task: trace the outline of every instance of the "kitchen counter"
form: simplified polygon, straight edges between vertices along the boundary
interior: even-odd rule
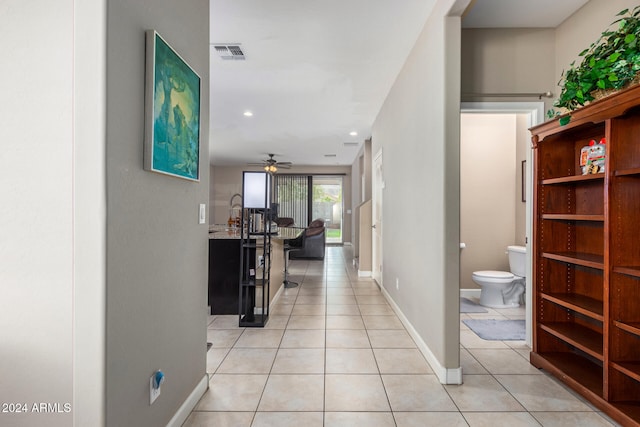
[[[211,308],[211,314],[238,314],[238,308],[240,261],[240,229],[223,225],[212,225],[209,229],[209,293],[208,302]],[[303,232],[305,228],[280,227],[277,234],[271,235],[272,251],[271,249],[270,293],[268,298],[269,304],[282,285],[284,265],[284,244],[286,240],[293,239]],[[255,253],[251,262],[256,263]]]
[[[209,239],[240,239],[240,229],[235,227],[230,227],[226,225],[211,225],[209,228]]]
[[[240,239],[240,229],[236,227],[231,227],[221,224],[209,226],[209,239]],[[272,241],[281,241],[297,238],[301,232],[305,230],[304,228],[294,227],[280,227],[277,234],[271,234]]]

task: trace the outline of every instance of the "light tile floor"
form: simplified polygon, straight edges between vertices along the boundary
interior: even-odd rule
[[[328,247],[325,261],[291,261],[292,279],[302,283],[299,287],[285,290],[272,309],[267,327],[255,329],[238,327],[238,316],[210,316],[208,339],[213,345],[207,354],[207,371],[210,376],[209,388],[182,427],[284,427],[395,426],[400,427],[445,426],[610,426],[616,424],[554,379],[527,363],[529,350],[524,342],[481,340],[461,322],[461,364],[463,368],[464,385],[442,385],[373,281],[359,278],[352,264],[350,247]],[[483,314],[461,314],[461,318],[524,318],[524,309],[490,310]]]

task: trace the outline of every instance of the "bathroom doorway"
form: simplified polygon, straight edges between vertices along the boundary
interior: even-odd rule
[[[486,114],[464,113],[461,115],[460,160],[460,186],[461,202],[460,237],[465,247],[460,253],[460,289],[474,289],[478,288],[471,278],[473,271],[487,270],[510,271],[505,249],[510,245],[525,246],[525,202],[519,193],[521,180],[519,162],[525,159],[523,151],[527,143],[518,137],[518,131],[522,133],[522,126],[517,126],[519,122],[524,124],[522,114]]]
[[[531,194],[532,189],[531,172],[532,153],[528,128],[543,121],[544,102],[522,103],[518,102],[490,103],[462,103],[461,110],[461,242],[466,245],[460,256],[460,287],[462,296],[479,296],[480,290],[471,279],[471,272],[479,270],[498,270],[509,271],[506,247],[513,244],[519,244],[527,247],[527,256],[525,305],[526,341],[531,345],[531,249],[528,238],[531,234]],[[469,118],[481,127],[468,133],[462,127]],[[493,147],[502,147],[502,151],[497,154],[491,151]],[[486,137],[480,138],[479,132],[485,133]],[[505,136],[502,127],[509,129]],[[489,233],[478,232],[480,227]],[[500,125],[501,120],[507,121]]]

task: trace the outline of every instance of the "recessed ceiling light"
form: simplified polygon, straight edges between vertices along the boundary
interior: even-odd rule
[[[244,114],[243,112],[244,116],[249,117],[253,116],[253,113],[252,112],[247,110],[246,112],[245,110]]]
[[[351,131],[350,134],[352,136],[356,136],[359,134],[355,131]]]

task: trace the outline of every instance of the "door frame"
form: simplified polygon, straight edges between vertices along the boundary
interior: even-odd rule
[[[531,238],[532,234],[532,214],[533,174],[532,161],[533,149],[527,150],[526,161],[526,169],[525,173],[526,179],[526,214],[525,225],[527,256],[526,274],[525,311],[526,342],[530,347],[532,344],[532,268]],[[541,101],[537,102],[461,102],[461,113],[500,114],[528,114],[528,126],[531,127],[544,121],[544,102]]]
[[[372,235],[372,277],[382,289],[383,285],[383,228],[382,224],[383,220],[383,193],[384,185],[382,148],[381,147],[372,160],[372,227],[371,231]],[[381,208],[378,216],[377,208],[378,204]],[[380,218],[380,223],[375,223],[378,217]],[[379,160],[379,167],[376,166]]]

